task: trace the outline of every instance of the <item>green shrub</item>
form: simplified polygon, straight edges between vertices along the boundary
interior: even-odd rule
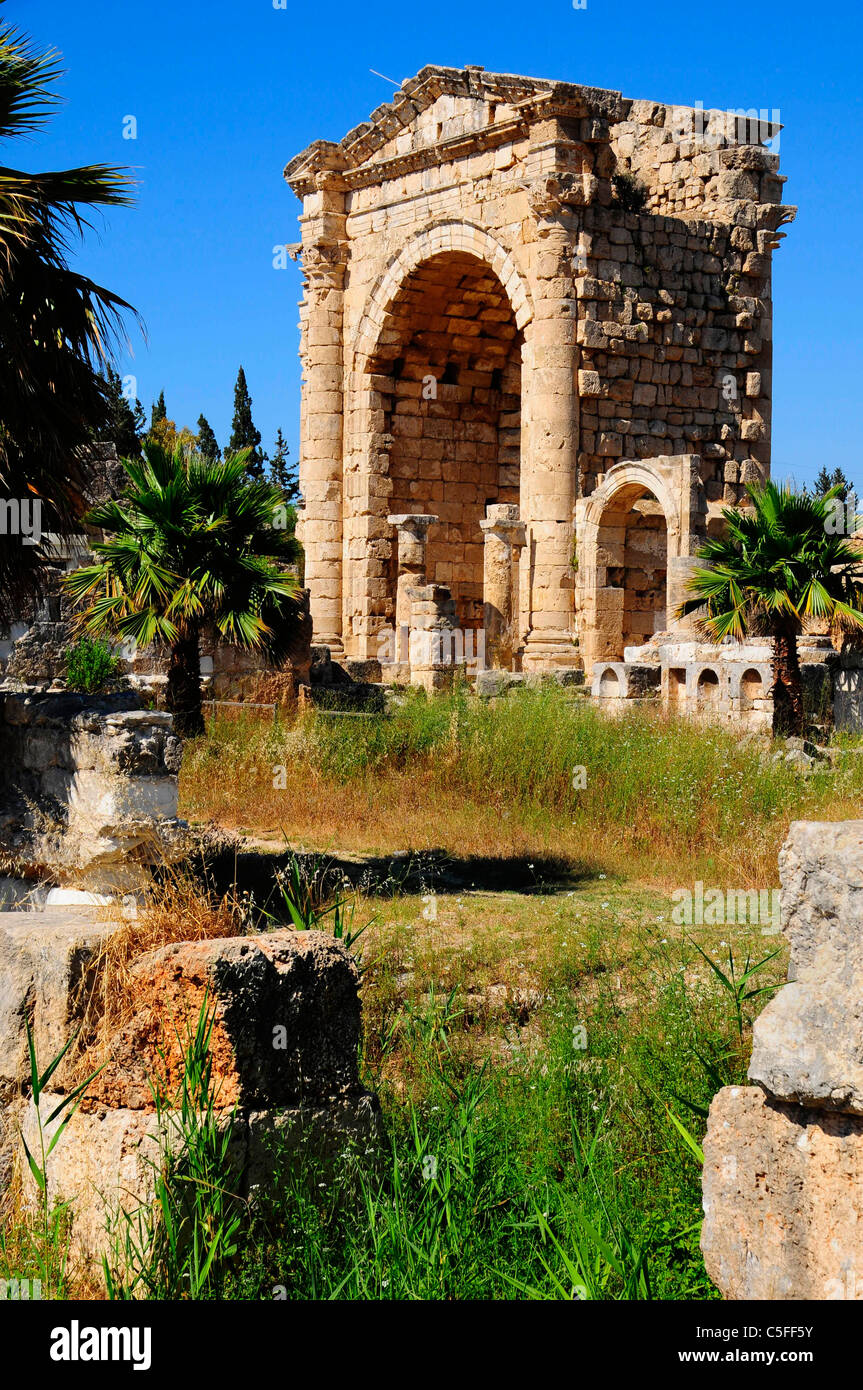
[[[120,687],[125,681],[122,661],[114,655],[110,646],[106,641],[83,637],[65,651],[67,689],[88,694],[96,694]]]
[[[624,171],[619,171],[611,176],[611,182],[614,206],[625,212],[638,213],[644,209],[649,195],[648,189],[631,173]]]

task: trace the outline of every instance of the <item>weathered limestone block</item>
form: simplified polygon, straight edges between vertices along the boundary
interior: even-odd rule
[[[169,1109],[157,1116],[150,1078],[169,1100],[179,1092],[183,1049],[206,1001],[215,1014],[210,1043],[216,1106],[223,1124],[232,1124],[231,1164],[236,1193],[246,1197],[274,1180],[273,1147],[290,1154],[303,1144],[330,1158],[353,1138],[366,1146],[377,1132],[378,1105],[359,1081],[357,1053],[360,1036],[359,978],[356,963],[343,946],[325,933],[280,930],[258,936],[178,943],[144,955],[132,968],[131,989],[135,1015],[111,1042],[109,1065],[98,1074],[47,1162],[51,1197],[71,1202],[73,1247],[78,1257],[97,1260],[106,1247],[106,1221],[122,1207],[131,1212],[152,1197],[154,1168],[163,1147],[176,1151],[181,1141],[176,1115]],[[74,941],[61,941],[51,956],[54,966],[35,981],[28,957],[13,962],[17,984],[0,1017],[0,1044],[17,1049],[16,1076],[20,1077],[20,1014],[35,989],[39,1006],[48,1010],[39,1037],[68,1029]],[[19,1121],[30,1147],[38,1143],[37,1116],[31,1101],[22,1100],[20,1087],[0,1089],[0,1176],[8,1175]],[[40,1106],[44,1123],[62,1097],[64,1078],[58,1071]],[[35,1185],[25,1183],[25,1201],[36,1202]],[[45,1125],[49,1143],[59,1121]]]
[[[120,1212],[131,1214],[153,1198],[154,1168],[165,1150],[179,1152],[182,1142],[175,1115],[168,1110],[161,1121],[153,1111],[103,1107],[92,1111],[77,1110],[47,1161],[49,1190],[54,1198],[69,1202],[72,1216],[72,1248],[77,1259],[99,1269],[103,1253],[110,1250],[109,1228],[121,1230]],[[306,1145],[323,1159],[331,1159],[353,1140],[365,1148],[378,1132],[378,1106],[373,1096],[362,1092],[325,1104],[310,1104],[283,1109],[235,1113],[231,1116],[232,1136],[228,1155],[234,1192],[244,1199],[270,1186],[279,1174],[273,1154],[288,1154]],[[36,1115],[31,1103],[21,1115],[21,1129],[31,1151],[39,1152]],[[62,1096],[45,1092],[42,1103],[44,1117],[50,1115]],[[35,1185],[25,1184],[24,1204],[35,1207]],[[62,1117],[44,1128],[49,1144]]]
[[[46,913],[10,912],[0,913],[0,1089],[17,1089],[29,1081],[30,1067],[24,1022],[30,1019],[38,1061],[43,1070],[57,1055],[81,1023],[84,1005],[92,987],[95,962],[107,935],[115,928],[114,924],[95,922],[76,914],[51,911]],[[53,1077],[53,1085],[62,1085],[67,1071],[63,1063]]]
[[[7,850],[23,864],[28,875],[58,880],[61,884],[96,892],[132,892],[146,885],[148,865],[174,861],[184,849],[183,825],[177,818],[178,775],[183,751],[168,713],[139,709],[134,691],[108,697],[89,697],[70,694],[0,695],[0,754],[6,765],[9,815],[5,817]]]
[[[775,1101],[758,1087],[727,1087],[713,1097],[704,1147],[703,1200],[705,1216],[700,1240],[708,1275],[727,1298],[750,1300],[818,1299],[863,1299],[863,1118]]]
[[[792,943],[788,982],[755,1022],[750,1077],[781,1099],[863,1115],[863,834],[863,820],[833,823],[793,822],[780,855],[782,929]]]
[[[592,696],[600,700],[653,698],[658,695],[661,681],[661,668],[658,663],[598,662],[594,664],[591,691]]]
[[[357,1050],[360,1024],[359,979],[355,961],[336,940],[324,933],[281,930],[257,936],[175,943],[141,957],[131,969],[131,986],[136,1006],[134,1018],[117,1036],[111,1050],[111,1061],[94,1082],[87,1101],[138,1110],[153,1106],[148,1076],[162,1076],[169,1093],[180,1079],[181,1043],[195,1025],[206,997],[216,1009],[211,1045],[219,1106],[239,1105],[246,1109],[304,1104],[359,1093]]]

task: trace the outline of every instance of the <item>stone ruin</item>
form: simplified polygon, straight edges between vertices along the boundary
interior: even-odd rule
[[[47,1161],[51,1199],[71,1202],[73,1253],[97,1274],[109,1243],[105,1224],[151,1200],[161,1143],[176,1153],[180,1143],[169,1108],[159,1124],[150,1083],[157,1078],[167,1097],[175,1096],[182,1072],[181,1041],[195,1028],[203,1006],[215,1016],[210,1046],[217,1118],[232,1129],[231,1160],[236,1194],[245,1199],[267,1190],[280,1178],[273,1146],[292,1154],[303,1145],[328,1162],[352,1140],[367,1144],[377,1133],[378,1105],[359,1080],[360,1003],[358,966],[343,945],[324,933],[279,930],[262,935],[175,943],[136,958],[130,970],[130,1016],[107,1041],[107,1061]],[[39,1151],[36,1117],[28,1087],[30,1073],[24,1019],[30,1017],[37,1056],[44,1067],[87,1019],[86,1008],[111,924],[91,924],[75,914],[53,914],[37,934],[24,914],[0,914],[0,951],[5,965],[0,980],[0,1195],[21,1161],[20,1127],[33,1153]],[[43,1122],[81,1079],[81,1060],[66,1058],[53,1075],[41,1108]],[[36,1202],[35,1186],[24,1181],[25,1200]]]
[[[302,261],[301,527],[316,642],[337,662],[373,663],[365,678],[439,688],[460,669],[471,680],[486,668],[514,673],[579,669],[610,713],[631,699],[654,699],[697,717],[728,718],[756,730],[772,723],[768,645],[700,644],[692,621],[675,621],[700,545],[722,529],[722,508],[743,501],[746,485],[770,476],[773,253],[797,210],[784,204],[775,143],[778,125],[625,97],[619,92],[524,76],[428,66],[340,141],[317,140],[288,163],[284,176],[302,202],[301,242],[290,250]],[[826,721],[860,728],[863,700],[859,657],[841,661],[814,632],[803,651],[807,683],[820,694]]]
[[[0,758],[5,772],[0,797],[0,909],[21,906],[91,905],[141,893],[149,885],[151,868],[178,860],[185,850],[184,824],[178,820],[177,809],[181,743],[173,732],[170,714],[141,708],[134,692],[99,698],[39,692],[17,694],[0,690]]]
[[[406,616],[407,587],[416,587],[416,550],[424,546],[424,584],[449,593],[421,602],[453,603],[453,629],[484,633],[499,668],[530,671],[624,661],[624,651],[667,629],[699,544],[721,525],[721,509],[769,474],[771,394],[771,258],[796,210],[783,204],[778,158],[765,144],[779,129],[700,113],[575,84],[467,69],[426,67],[341,141],[318,140],[290,161],[284,175],[302,203],[300,256],[306,281],[300,313],[303,372],[301,439],[302,536],[316,640],[336,659],[376,660],[388,654]]]
[[[713,1098],[705,1142],[703,1251],[708,1274],[727,1299],[863,1299],[863,941],[863,820],[832,823],[793,822],[780,855],[782,928],[792,947],[788,981],[755,1022],[749,1087],[726,1087]]]

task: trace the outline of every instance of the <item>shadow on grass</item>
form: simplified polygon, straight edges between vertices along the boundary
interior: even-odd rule
[[[509,856],[455,856],[441,849],[376,856],[313,854],[289,851],[274,853],[224,848],[206,856],[206,874],[210,887],[220,895],[231,892],[251,894],[257,903],[266,904],[274,892],[276,874],[295,861],[304,877],[316,877],[327,893],[358,890],[370,896],[389,898],[428,892],[442,894],[476,891],[534,894],[553,893],[597,877],[597,869],[564,857],[535,855]]]

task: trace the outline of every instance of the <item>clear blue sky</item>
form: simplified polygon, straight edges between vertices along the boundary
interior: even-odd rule
[[[139,205],[112,213],[78,258],[82,268],[138,306],[147,324],[148,345],[134,332],[134,358],[119,365],[136,377],[145,410],[164,388],[170,417],[193,427],[203,411],[223,445],[230,430],[233,383],[242,361],[266,449],[280,424],[296,458],[299,399],[297,308],[299,269],[273,270],[272,247],[297,240],[298,202],[281,177],[287,160],[315,138],[339,139],[395,89],[368,69],[401,81],[429,63],[524,73],[622,90],[628,96],[706,107],[780,109],[785,200],[801,208],[775,258],[774,475],[810,480],[822,462],[842,465],[863,492],[859,437],[863,342],[861,148],[861,17],[858,0],[722,5],[683,0],[587,0],[587,9],[574,11],[571,0],[376,0],[370,4],[287,0],[287,9],[274,9],[273,0],[37,0],[8,0],[2,13],[63,53],[67,103],[44,134],[3,152],[3,162],[45,168],[97,161],[137,166]],[[137,141],[121,138],[126,115],[137,117]]]

